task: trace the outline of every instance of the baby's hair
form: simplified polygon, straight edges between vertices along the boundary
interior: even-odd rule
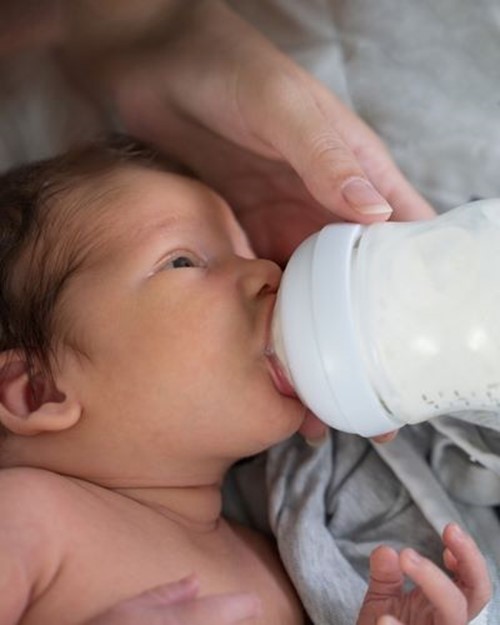
[[[82,206],[74,192],[81,188],[91,188],[99,200],[99,184],[121,169],[131,166],[187,174],[181,167],[173,164],[150,147],[122,135],[114,135],[102,140],[74,148],[61,156],[16,168],[0,177],[0,352],[14,350],[22,356],[30,376],[39,371],[51,376],[53,360],[54,334],[54,312],[68,279],[77,271],[82,260],[82,250],[78,251],[71,236],[67,236],[66,226],[75,210],[81,210]]]

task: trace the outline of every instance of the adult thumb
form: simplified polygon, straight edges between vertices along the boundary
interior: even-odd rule
[[[392,214],[392,208],[385,196],[377,186],[373,173],[382,172],[391,176],[391,170],[397,170],[382,143],[368,126],[334,96],[311,77],[299,71],[293,71],[288,74],[274,75],[262,85],[259,102],[252,101],[252,110],[246,106],[247,118],[251,119],[254,132],[296,171],[313,197],[318,203],[337,216],[348,220],[366,223],[385,220]],[[370,156],[371,173],[361,160],[360,153]],[[352,145],[358,146],[356,155]]]

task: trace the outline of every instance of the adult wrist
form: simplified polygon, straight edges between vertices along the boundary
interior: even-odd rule
[[[64,34],[58,46],[59,59],[71,78],[87,91],[100,92],[112,89],[112,84],[133,71],[149,70],[153,61],[167,49],[169,40],[185,36],[202,23],[197,14],[210,14],[210,5],[218,4],[217,0],[134,0],[75,0],[66,4],[62,18]]]

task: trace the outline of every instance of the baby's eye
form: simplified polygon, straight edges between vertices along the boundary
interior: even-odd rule
[[[192,267],[196,266],[193,260],[187,256],[179,256],[170,261],[170,266],[175,269],[180,268]]]
[[[193,254],[183,253],[172,257],[164,263],[163,263],[161,268],[166,270],[173,269],[177,269],[199,267],[203,265],[202,260]]]

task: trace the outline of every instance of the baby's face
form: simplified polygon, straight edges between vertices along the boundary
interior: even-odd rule
[[[64,297],[64,314],[72,322],[72,335],[81,338],[86,358],[64,358],[84,411],[80,427],[98,431],[95,442],[97,452],[112,454],[133,464],[139,458],[143,468],[176,457],[194,467],[196,457],[233,460],[259,451],[295,432],[303,420],[304,409],[298,401],[280,394],[273,382],[274,374],[265,350],[269,345],[270,321],[281,273],[276,264],[254,258],[245,237],[225,203],[205,186],[175,175],[134,168],[116,177],[122,191],[112,197],[99,229],[101,239],[87,268],[72,280]]]

